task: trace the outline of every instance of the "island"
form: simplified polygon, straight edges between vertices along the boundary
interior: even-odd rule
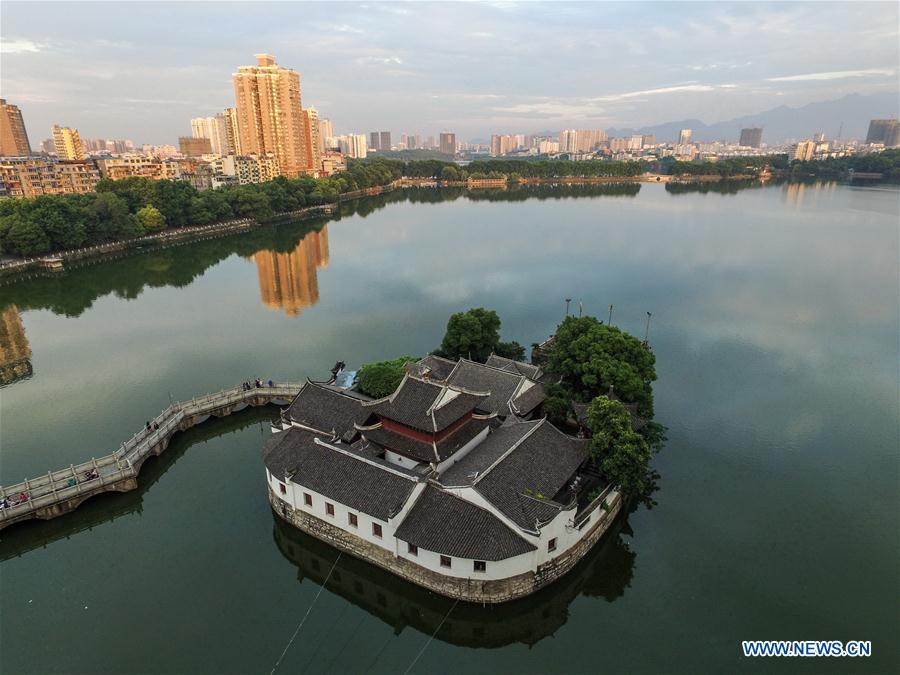
[[[612,389],[587,406],[572,399],[563,420],[567,431],[551,422],[544,407],[558,402],[566,376],[541,366],[492,353],[483,361],[432,354],[417,360],[402,361],[399,385],[384,396],[374,397],[353,389],[308,380],[280,418],[262,452],[269,500],[275,514],[292,526],[345,552],[437,593],[474,603],[501,603],[527,596],[569,572],[610,528],[631,495],[599,462],[594,448],[616,435],[617,411],[624,411],[630,422],[622,433],[643,439],[635,429],[647,426],[647,420],[629,413]],[[590,317],[568,317],[554,338],[563,341],[591,328],[615,339],[609,342],[639,341]],[[607,425],[602,434],[591,434],[591,419]],[[535,352],[560,351],[551,341]],[[447,336],[460,337],[452,327],[452,316]],[[496,315],[479,308],[474,316]]]

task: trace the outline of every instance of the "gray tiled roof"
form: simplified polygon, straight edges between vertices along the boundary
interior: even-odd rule
[[[508,358],[499,356],[495,354],[491,354],[486,361],[486,365],[510,372],[514,372],[536,380],[541,376],[542,372],[539,366],[523,362],[515,361]]]
[[[509,404],[511,398],[518,414],[526,414],[539,405],[545,397],[542,385],[536,384],[528,389],[521,399],[513,399],[514,394],[526,378],[519,373],[506,371],[465,359],[461,359],[447,380],[450,384],[481,391],[489,391],[490,395],[480,406],[503,417],[512,414]]]
[[[404,477],[360,459],[316,442],[319,434],[294,427],[286,431],[276,433],[263,449],[263,460],[270,472],[282,480],[286,471],[293,483],[304,486],[351,508],[386,521],[402,507],[417,482],[413,479]]]
[[[415,363],[407,364],[406,371],[418,377],[422,377],[427,375],[428,379],[443,381],[450,374],[457,362],[445,358],[434,355],[427,355]]]
[[[441,462],[474,438],[486,427],[490,425],[491,419],[472,419],[434,445],[430,442],[417,440],[385,428],[369,429],[362,432],[365,438],[371,442],[422,462]]]
[[[483,402],[488,394],[471,391],[460,391],[456,388],[451,388],[456,396],[448,396],[448,386],[424,381],[407,375],[395,392],[388,397],[363,405],[366,411],[395,421],[418,430],[433,432],[440,431],[476,408],[483,409]],[[437,407],[433,407],[442,397],[446,397],[446,402]]]
[[[588,456],[589,440],[577,439],[565,435],[544,419],[539,422],[533,432],[502,460],[480,476],[474,485],[475,489],[504,514],[527,531],[536,531],[536,521],[544,522],[554,517],[562,506],[551,500],[565,485]]]
[[[445,470],[439,477],[439,482],[446,486],[458,486],[471,485],[478,476],[495,462],[518,441],[537,425],[540,421],[525,422],[518,421],[507,423],[493,430],[486,439],[470,451],[460,460]]]
[[[328,386],[307,381],[288,408],[288,415],[295,422],[331,435],[333,429],[339,438],[354,428],[354,424],[363,422],[369,413],[361,406],[366,397],[350,394]]]
[[[546,396],[543,385],[526,379],[524,383],[532,383],[527,388],[523,385],[513,400],[513,405],[519,415],[526,415],[531,412],[536,408],[545,400]]]
[[[396,537],[422,549],[454,557],[488,561],[497,561],[533,551],[535,546],[526,541],[488,511],[450,493],[429,485],[425,489],[396,531]]]

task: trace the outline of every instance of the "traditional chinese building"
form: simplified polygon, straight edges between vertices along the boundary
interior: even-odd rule
[[[276,513],[294,526],[344,551],[436,592],[474,602],[499,603],[532,593],[569,571],[609,527],[622,506],[619,492],[602,481],[589,463],[588,441],[568,436],[539,416],[543,395],[539,368],[493,357],[487,364],[428,357],[412,365],[394,393],[377,401],[331,386],[308,381],[294,400],[263,451],[270,500]]]

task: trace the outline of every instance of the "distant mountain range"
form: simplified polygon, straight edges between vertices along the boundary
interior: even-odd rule
[[[824,132],[827,138],[836,138],[840,129],[842,138],[864,140],[867,133],[869,121],[873,119],[897,116],[900,111],[900,92],[889,92],[869,95],[851,94],[839,99],[808,104],[797,108],[782,106],[762,112],[712,124],[707,124],[697,119],[688,119],[637,128],[607,129],[609,137],[621,137],[636,134],[654,134],[659,142],[676,142],[681,129],[691,129],[693,141],[738,140],[742,128],[763,127],[762,141],[768,145],[778,144],[786,140],[811,138],[815,132]],[[531,134],[537,136],[557,136],[559,132],[547,130]],[[471,142],[488,143],[488,139],[478,139]]]
[[[842,124],[841,138],[855,138],[864,140],[870,119],[897,116],[900,108],[900,95],[896,92],[867,95],[851,94],[836,100],[813,103],[797,108],[782,106],[762,112],[708,125],[697,119],[689,119],[633,129],[608,129],[610,137],[619,137],[635,134],[655,134],[659,142],[676,141],[681,129],[691,128],[693,141],[738,140],[741,128],[754,127],[763,127],[763,143],[775,144],[791,139],[809,139],[815,132],[824,132],[827,138],[836,138]]]

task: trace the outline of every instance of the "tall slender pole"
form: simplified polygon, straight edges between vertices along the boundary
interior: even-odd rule
[[[651,314],[648,310],[647,315],[647,320],[646,324],[645,337],[644,341],[645,345],[648,344],[649,328],[651,316]]]
[[[571,300],[571,298],[567,298],[565,299],[566,305],[566,317],[570,316],[569,315],[569,307]]]
[[[613,303],[609,304],[608,324],[610,326],[612,325],[611,320],[613,309]]]
[[[583,304],[582,300],[579,300],[579,318],[581,318],[583,313]]]

